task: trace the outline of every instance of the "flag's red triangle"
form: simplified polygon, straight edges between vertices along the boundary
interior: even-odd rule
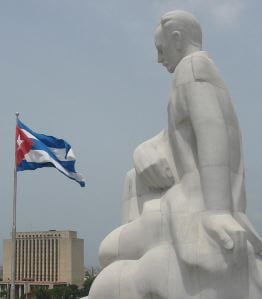
[[[24,157],[31,149],[34,143],[29,137],[27,137],[25,133],[17,126],[16,127],[16,167],[19,166],[19,165],[24,158]]]

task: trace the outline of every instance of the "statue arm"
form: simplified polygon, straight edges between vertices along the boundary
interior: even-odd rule
[[[223,247],[228,250],[233,250],[233,256],[236,263],[242,264],[243,256],[246,252],[246,232],[236,220],[232,217],[232,198],[230,172],[229,140],[227,129],[227,124],[224,118],[219,97],[218,87],[206,82],[197,81],[184,86],[185,96],[189,115],[195,136],[196,140],[197,152],[202,190],[207,212],[203,212],[202,220],[202,224],[208,234],[218,242]]]
[[[217,87],[207,82],[194,82],[185,86],[184,87],[185,97],[190,120],[192,125],[196,140],[197,152],[202,188],[205,203],[208,211],[231,211],[232,207],[232,195],[230,182],[229,145],[227,126],[222,113],[217,93]]]

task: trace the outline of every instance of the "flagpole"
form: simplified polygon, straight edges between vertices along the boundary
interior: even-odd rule
[[[15,150],[14,169],[14,182],[13,201],[13,214],[12,233],[12,243],[11,268],[11,294],[10,299],[15,299],[15,290],[16,270],[16,207],[17,187],[17,176],[16,157],[16,149],[17,147],[16,142],[17,144],[16,129],[15,132]],[[16,125],[18,124],[19,114],[20,113],[16,112]]]

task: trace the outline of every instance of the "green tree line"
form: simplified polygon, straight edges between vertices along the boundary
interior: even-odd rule
[[[32,288],[31,292],[27,294],[27,298],[25,293],[21,298],[22,299],[73,299],[77,299],[83,297],[88,296],[91,286],[95,278],[96,277],[92,275],[87,277],[83,284],[83,288],[80,288],[76,285],[60,286],[56,286],[52,289],[47,289],[39,287],[35,288]],[[8,298],[8,295],[6,291],[4,291],[0,293],[0,298]]]

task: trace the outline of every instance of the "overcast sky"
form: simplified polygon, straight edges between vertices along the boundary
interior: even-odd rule
[[[157,62],[153,35],[161,15],[171,9],[187,9],[195,14],[203,26],[204,46],[221,70],[232,94],[242,130],[245,156],[248,209],[248,214],[258,231],[262,234],[262,154],[262,82],[261,78],[262,58],[262,0],[257,0],[109,0],[0,0],[0,98],[1,102],[0,117],[0,201],[0,240],[10,237],[12,208],[15,112],[20,111],[22,121],[35,131],[66,139],[72,146],[77,157],[77,168],[87,179],[87,188],[82,188],[52,168],[18,173],[17,231],[60,229],[77,230],[79,236],[85,240],[85,265],[96,266],[98,246],[103,238],[121,223],[121,207],[124,176],[132,166],[132,154],[137,145],[149,138],[167,126],[166,108],[171,85],[170,76]],[[0,257],[2,263],[2,246]]]

